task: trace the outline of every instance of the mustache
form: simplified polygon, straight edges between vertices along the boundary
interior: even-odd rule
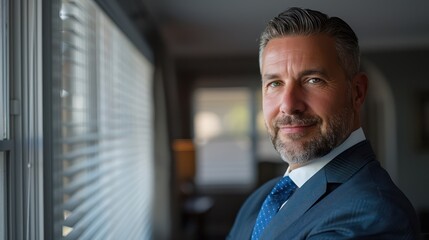
[[[275,119],[273,125],[277,128],[287,125],[311,125],[321,123],[322,119],[316,116],[305,115],[307,116],[301,115],[288,115],[286,116],[282,116]]]

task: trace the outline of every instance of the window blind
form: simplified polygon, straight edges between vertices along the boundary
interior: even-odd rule
[[[64,239],[150,239],[152,226],[153,171],[154,173],[152,91],[153,66],[135,47],[94,2],[86,0],[62,0],[60,13],[62,42],[61,46],[62,56],[61,76],[54,85],[54,92],[58,97],[53,106],[54,124],[53,150],[54,168],[55,236]]]

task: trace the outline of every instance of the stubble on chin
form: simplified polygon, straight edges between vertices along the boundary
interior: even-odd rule
[[[272,123],[272,127],[269,131],[270,138],[274,147],[279,153],[282,159],[289,164],[300,165],[304,165],[313,159],[324,156],[343,141],[351,133],[351,123],[346,121],[353,116],[353,111],[348,108],[344,108],[343,110],[331,118],[325,129],[322,128],[322,121],[320,118],[312,116],[303,117],[297,116],[291,117],[285,117]],[[282,139],[279,135],[279,125],[286,122],[301,122],[314,123],[317,127],[317,131],[312,134],[312,136],[308,136],[304,133],[294,134],[287,135],[288,140]]]
[[[294,139],[290,138],[290,141],[286,142],[277,137],[272,140],[274,147],[279,153],[282,159],[286,162],[290,164],[300,165],[304,165],[312,159],[326,155],[333,147],[329,146],[328,141],[322,140],[317,137],[312,137],[308,139],[301,139],[294,135]]]

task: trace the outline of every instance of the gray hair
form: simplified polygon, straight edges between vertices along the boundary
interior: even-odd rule
[[[360,71],[360,53],[358,39],[351,27],[344,21],[337,17],[329,17],[325,14],[315,10],[296,8],[290,8],[271,20],[269,22],[265,29],[260,36],[259,53],[259,61],[261,61],[263,51],[270,40],[276,38],[287,36],[325,34],[334,38],[336,43],[336,48],[340,63],[345,71],[348,77],[351,78]]]

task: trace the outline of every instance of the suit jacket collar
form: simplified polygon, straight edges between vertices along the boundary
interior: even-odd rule
[[[272,224],[268,225],[263,236],[267,233],[273,234],[275,230],[276,221],[280,221],[283,226],[282,229],[286,229],[324,196],[328,192],[328,183],[336,183],[341,184],[348,180],[352,176],[361,168],[369,162],[374,160],[374,154],[369,143],[366,140],[355,145],[342,153],[335,158],[310,179],[290,197],[287,203],[272,220]]]
[[[328,183],[343,183],[349,179],[356,172],[370,161],[375,159],[374,153],[368,141],[366,140],[361,142],[350,148],[338,156],[326,166],[325,165],[325,170]]]

